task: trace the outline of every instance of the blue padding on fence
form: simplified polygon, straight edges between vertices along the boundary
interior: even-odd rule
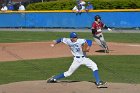
[[[28,13],[27,16],[28,20],[27,21],[27,27],[88,27],[90,26],[92,21],[90,20],[89,19],[89,18],[86,13],[80,14],[82,15],[77,15],[74,13]]]
[[[114,27],[129,28],[136,27],[140,27],[140,12],[110,12],[106,13],[102,13],[101,15],[104,22],[109,26]]]
[[[108,26],[110,27],[123,28],[127,28],[140,27],[140,12],[90,12],[88,13],[84,12],[80,14],[76,15],[76,13],[68,12],[58,12],[54,13],[45,12],[41,13],[1,13],[0,16],[0,27],[51,27],[70,28],[86,28],[86,27],[90,28],[94,20],[94,16],[98,14],[99,15],[102,17],[102,21]]]
[[[0,14],[0,27],[25,27],[26,25],[26,17],[25,13],[3,13],[5,14]]]

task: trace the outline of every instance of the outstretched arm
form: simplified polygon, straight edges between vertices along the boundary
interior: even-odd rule
[[[56,40],[53,40],[53,43],[50,45],[53,47],[57,44],[62,42],[62,38],[60,38]]]
[[[109,31],[112,31],[112,29],[111,29],[104,24],[104,26],[103,27]]]

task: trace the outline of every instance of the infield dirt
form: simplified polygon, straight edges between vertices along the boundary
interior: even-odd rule
[[[66,45],[62,44],[58,44],[57,46],[53,47],[50,46],[51,42],[30,42],[26,43],[0,43],[0,61],[14,61],[18,60],[35,59],[50,58],[67,57],[72,56],[72,55],[69,49]],[[110,51],[110,53],[108,53],[100,52],[101,49],[97,44],[93,43],[93,46],[92,46],[88,55],[140,55],[140,44],[136,44],[122,43],[115,43],[109,42],[108,44]]]

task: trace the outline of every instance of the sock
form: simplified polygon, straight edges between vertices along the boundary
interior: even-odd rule
[[[60,74],[56,76],[54,76],[54,80],[55,78],[57,80],[65,77],[63,72],[62,74]]]
[[[99,75],[98,70],[96,70],[93,72],[94,78],[95,76],[96,83],[99,83],[100,82],[100,78]]]

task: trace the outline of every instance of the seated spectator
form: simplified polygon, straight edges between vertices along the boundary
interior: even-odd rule
[[[85,9],[86,2],[84,0],[80,0],[79,2],[82,6],[82,10],[86,10]]]
[[[76,5],[72,10],[73,12],[80,13],[82,12],[82,5],[80,4]]]
[[[7,6],[4,4],[2,4],[2,6],[1,11],[4,12],[8,10]]]
[[[89,2],[88,1],[88,5],[87,5],[85,10],[86,10],[87,13],[89,10],[93,10],[94,9],[92,4]]]
[[[17,10],[22,11],[26,10],[25,9],[24,5],[22,5],[21,1],[19,4],[19,9]]]
[[[14,10],[14,7],[12,3],[9,3],[8,6],[8,10]]]

